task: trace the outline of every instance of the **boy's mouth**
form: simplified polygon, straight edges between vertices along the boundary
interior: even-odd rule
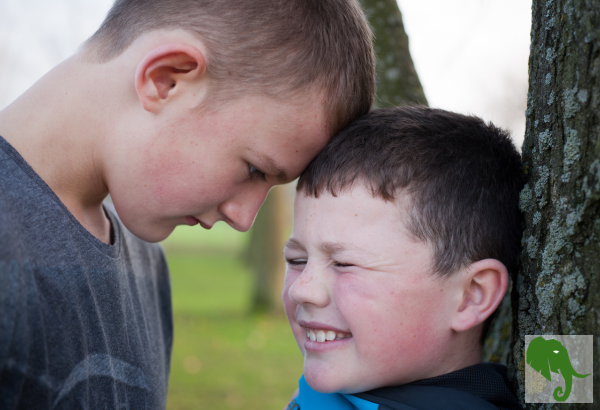
[[[314,342],[321,342],[319,343],[330,341],[349,338],[353,335],[350,333],[337,332],[332,330],[327,330],[307,328],[307,339]]]

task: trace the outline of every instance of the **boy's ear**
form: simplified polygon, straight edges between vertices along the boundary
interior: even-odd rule
[[[458,309],[455,313],[452,322],[452,329],[458,332],[466,331],[484,322],[496,309],[501,302],[507,289],[508,283],[508,273],[506,267],[500,261],[493,259],[485,259],[471,264],[466,268],[460,281],[462,292],[462,298]]]
[[[157,112],[186,86],[195,85],[203,76],[206,70],[205,58],[202,52],[193,46],[182,43],[173,43],[159,46],[146,55],[137,67],[135,75],[135,88],[141,103],[145,110],[153,113]]]

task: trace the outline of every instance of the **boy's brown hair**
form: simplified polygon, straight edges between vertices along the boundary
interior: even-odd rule
[[[195,33],[207,48],[207,72],[211,82],[211,104],[219,104],[241,94],[265,95],[285,99],[310,90],[323,92],[330,125],[335,132],[356,116],[367,113],[371,107],[375,88],[375,67],[371,31],[357,0],[116,0],[100,28],[85,44],[97,62],[106,62],[118,56],[140,35],[152,30],[165,29],[182,29]]]
[[[349,188],[356,182],[365,182],[374,195],[392,201],[398,192],[406,192],[411,200],[407,219],[403,221],[415,239],[429,243],[434,251],[433,272],[446,277],[471,263],[488,258],[496,259],[503,263],[511,275],[516,273],[522,233],[522,219],[518,206],[520,191],[524,185],[521,158],[507,132],[478,118],[426,107],[398,107],[376,110],[356,120],[334,137],[326,148],[317,156],[300,177],[296,190],[315,197],[325,190],[334,195]]]

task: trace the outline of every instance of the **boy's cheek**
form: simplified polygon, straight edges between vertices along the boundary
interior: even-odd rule
[[[283,286],[282,295],[282,299],[286,310],[286,314],[288,314],[288,319],[290,319],[290,317],[288,313],[288,304],[292,304],[296,305],[295,304],[291,299],[289,296],[289,290],[295,279],[292,274],[289,269],[286,269]]]
[[[289,296],[289,291],[290,283],[284,280],[284,285],[282,293],[282,299],[286,315],[291,326],[295,320],[294,314],[295,306],[296,305]]]
[[[287,270],[285,275],[282,296],[285,312],[299,348],[304,356],[305,354],[304,346],[305,330],[301,327],[300,327],[296,321],[296,310],[298,305],[289,297],[289,289],[297,277],[299,275],[294,275]]]
[[[381,292],[389,292],[389,290],[385,290],[385,286],[379,287],[375,287],[369,279],[353,274],[344,274],[339,276],[334,286],[333,293],[337,307],[345,306],[349,309],[361,309],[361,306],[370,307],[377,306],[381,298],[386,296]]]
[[[389,367],[390,374],[394,374],[394,367],[405,363],[413,357],[421,357],[430,353],[431,346],[436,344],[435,335],[439,320],[436,313],[439,302],[433,292],[419,292],[419,297],[414,296],[420,289],[394,287],[383,282],[378,286],[372,286],[374,281],[355,275],[344,275],[337,281],[334,292],[338,309],[346,318],[352,330],[358,355],[385,368]],[[369,319],[373,317],[378,317],[377,322]]]

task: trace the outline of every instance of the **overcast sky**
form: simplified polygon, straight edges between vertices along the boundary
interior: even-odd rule
[[[531,0],[398,0],[403,15],[405,27],[409,36],[411,53],[430,105],[464,113],[472,113],[511,129],[519,148],[523,139],[525,99],[527,87],[527,66],[531,11]],[[72,54],[83,41],[93,33],[112,4],[112,0],[0,0],[0,109],[7,105],[55,65]]]

